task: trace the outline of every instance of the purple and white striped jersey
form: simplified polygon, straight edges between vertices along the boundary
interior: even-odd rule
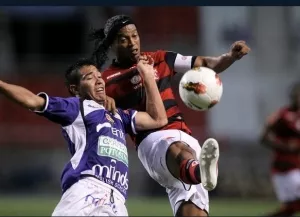
[[[82,101],[77,97],[62,98],[58,97],[51,97],[44,93],[38,94],[46,99],[46,104],[44,110],[37,113],[45,117],[51,121],[60,124],[62,128],[63,135],[68,144],[68,147],[72,157],[69,163],[65,167],[61,179],[62,190],[64,192],[84,175],[90,175],[110,185],[119,190],[122,195],[127,199],[128,181],[128,156],[125,137],[125,133],[136,133],[135,128],[135,116],[137,112],[134,110],[122,110],[118,109],[118,113],[114,116],[101,105],[92,100],[86,100]]]

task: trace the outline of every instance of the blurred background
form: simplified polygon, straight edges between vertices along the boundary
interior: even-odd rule
[[[193,135],[202,142],[205,138],[213,136],[220,142],[221,154],[219,165],[219,180],[218,187],[210,193],[210,207],[211,215],[234,216],[261,215],[274,209],[277,205],[270,180],[270,169],[271,153],[257,142],[266,117],[272,112],[287,102],[287,91],[290,86],[299,76],[300,39],[300,7],[80,7],[76,6],[56,7],[16,7],[0,7],[0,79],[24,86],[35,92],[43,91],[55,96],[69,96],[63,82],[64,70],[78,58],[89,55],[93,49],[93,43],[88,42],[87,33],[93,28],[102,27],[107,18],[120,13],[130,15],[136,22],[141,39],[142,50],[153,51],[157,49],[163,49],[175,51],[185,55],[219,55],[228,51],[232,43],[237,40],[245,40],[252,49],[251,53],[236,63],[221,75],[224,85],[224,93],[221,102],[208,112],[194,112],[188,109],[179,101],[187,122],[193,130]],[[60,198],[60,177],[63,167],[70,158],[67,148],[61,135],[59,127],[38,116],[27,111],[0,96],[0,215],[50,215]],[[128,207],[130,215],[172,215],[165,190],[152,180],[145,171],[138,159],[134,148],[131,144],[130,153],[130,181]],[[178,94],[177,86],[179,77],[174,79],[174,91]]]

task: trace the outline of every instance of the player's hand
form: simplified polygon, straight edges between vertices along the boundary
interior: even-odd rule
[[[117,110],[116,106],[115,101],[114,99],[108,96],[106,96],[106,99],[104,104],[106,109],[114,114],[116,114]]]
[[[245,41],[235,41],[237,42],[233,43],[230,49],[230,55],[236,60],[242,59],[241,58],[249,53],[251,49],[248,47]]]
[[[154,77],[155,74],[153,66],[153,62],[154,62],[152,58],[148,56],[141,56],[139,59],[137,66],[137,68],[139,72],[144,79],[149,76],[152,77]]]

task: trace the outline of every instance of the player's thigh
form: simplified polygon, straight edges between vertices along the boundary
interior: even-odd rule
[[[111,203],[110,198],[110,192],[95,185],[85,180],[80,180],[68,189],[63,195],[60,201],[53,212],[51,216],[128,216],[127,210],[125,204],[115,197],[113,203]]]
[[[298,169],[294,169],[296,170],[292,170],[285,173],[281,173],[273,174],[272,177],[274,188],[276,195],[279,201],[284,203],[287,202],[296,200],[300,199],[300,170]]]
[[[191,188],[184,190],[185,189],[175,188],[168,188],[167,191],[170,203],[174,216],[206,216],[209,211],[209,198],[207,190],[206,191],[203,187],[201,183],[197,185],[193,185],[189,187]]]
[[[185,133],[181,131],[177,130],[166,130],[162,131],[159,131],[151,134],[146,138],[141,143],[138,148],[138,156],[143,165],[151,177],[160,184],[164,187],[170,187],[185,188],[180,180],[174,177],[168,168],[166,158],[168,149],[173,143],[178,141],[182,141],[188,146],[194,150],[196,157],[200,155],[201,148],[197,140]]]
[[[204,217],[208,216],[208,214],[206,210],[203,210],[201,209],[192,202],[190,201],[183,201],[179,207],[175,215],[177,217],[182,217],[195,216],[193,217],[199,216]]]

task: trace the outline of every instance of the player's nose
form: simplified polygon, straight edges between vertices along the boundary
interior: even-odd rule
[[[135,42],[131,37],[128,42],[130,43],[128,43],[129,47],[133,47],[135,44]]]
[[[105,86],[105,83],[103,79],[101,78],[97,78],[96,83],[97,85],[101,85]]]

